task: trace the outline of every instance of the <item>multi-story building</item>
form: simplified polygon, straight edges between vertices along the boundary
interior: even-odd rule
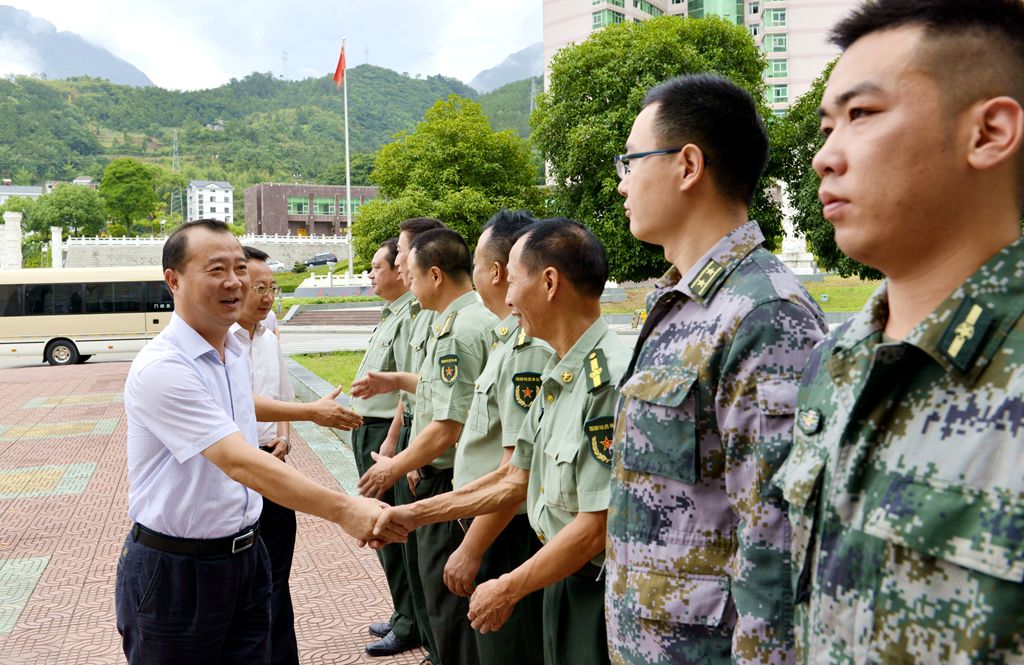
[[[187,190],[187,221],[193,221],[199,219],[216,219],[229,224],[233,223],[234,215],[233,187],[230,183],[222,181],[191,180]]]
[[[746,27],[768,61],[764,77],[767,86],[768,104],[778,113],[782,113],[800,96],[806,92],[828,63],[838,55],[838,50],[827,42],[827,33],[834,24],[859,4],[861,0],[543,0],[543,29],[545,62],[549,64],[556,51],[570,43],[582,41],[592,32],[617,23],[636,22],[663,15],[698,18],[714,15]]]
[[[43,194],[43,187],[39,186],[23,186],[11,185],[9,181],[5,181],[0,187],[0,206],[10,198],[15,197],[20,197],[32,199],[39,199]]]
[[[261,235],[347,235],[350,220],[362,204],[377,197],[377,188],[370,186],[351,186],[352,200],[347,202],[345,186],[300,184],[257,184],[245,190],[244,199],[246,233]]]

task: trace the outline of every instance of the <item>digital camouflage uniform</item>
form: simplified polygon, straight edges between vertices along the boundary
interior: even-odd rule
[[[356,374],[356,380],[372,372],[397,372],[396,347],[404,342],[408,348],[408,332],[411,322],[409,307],[415,301],[411,293],[407,292],[382,308],[380,321],[371,336],[365,353]],[[400,397],[397,393],[386,393],[368,398],[352,400],[352,408],[364,418],[364,424],[352,432],[351,439],[357,470],[362,476],[374,463],[370,452],[379,452],[393,420]],[[416,620],[412,595],[404,561],[403,545],[392,544],[377,552],[385,573],[393,603],[394,610],[389,622],[394,633],[402,642],[415,643],[422,639]],[[395,505],[395,492],[392,488],[380,498],[390,504]]]
[[[900,342],[882,338],[889,311],[886,286],[882,285],[859,314],[835,330],[816,351],[805,373],[798,400],[800,408],[792,454],[775,479],[791,506],[793,529],[793,586],[797,604],[797,633],[800,658],[805,663],[1024,663],[1024,320],[1024,241],[1018,240],[993,257]]]
[[[454,468],[454,487],[459,488],[496,470],[500,464],[504,448],[514,448],[522,424],[540,389],[541,375],[553,352],[545,342],[527,337],[514,316],[509,316],[491,331],[493,350],[476,383],[474,397],[465,426],[455,451]],[[498,631],[475,634],[480,661],[488,665],[539,665],[543,662],[542,644],[536,637],[542,630],[542,592],[538,591],[518,602],[510,618]],[[476,583],[496,578],[513,570],[530,558],[541,547],[530,526],[524,505],[483,556]]]
[[[500,322],[479,300],[475,291],[470,291],[455,299],[435,320],[427,342],[425,356],[420,370],[410,443],[433,421],[452,421],[465,424],[474,393],[475,385],[491,351],[491,329]],[[434,653],[442,665],[473,665],[478,662],[475,638],[468,620],[468,599],[453,594],[443,582],[443,571],[449,557],[461,543],[463,532],[457,521],[422,526],[417,530],[418,566],[432,633],[437,649]],[[418,500],[452,491],[454,444],[420,470],[421,479],[415,490]]]
[[[436,312],[422,309],[418,301],[412,300],[403,318],[402,325],[398,327],[393,344],[397,372],[418,373],[425,356],[426,344]],[[419,628],[422,643],[430,654],[438,652],[430,627],[425,598],[419,576],[417,535],[414,531],[408,534],[407,542],[402,545],[406,575],[409,582],[416,622]],[[404,411],[403,422],[396,446],[396,453],[404,451],[410,441],[413,411],[416,399],[416,393],[400,392]],[[399,479],[394,487],[395,505],[408,505],[416,499],[404,479]]]
[[[798,379],[813,347],[826,327],[820,311],[792,273],[761,245],[763,237],[755,222],[747,222],[720,240],[685,276],[672,268],[648,299],[650,314],[638,340],[630,368],[623,376],[615,430],[615,460],[609,516],[607,607],[612,662],[633,664],[694,663],[787,663],[793,661],[792,599],[788,591],[790,533],[780,492],[769,483],[790,447]]]
[[[542,543],[550,540],[573,521],[579,512],[602,512],[608,509],[612,435],[615,403],[619,395],[615,385],[628,363],[629,349],[599,317],[563,357],[552,356],[542,374],[541,391],[520,431],[510,464],[530,472],[526,505],[531,525]],[[609,662],[600,572],[605,556],[602,552],[577,573],[544,588],[543,629],[544,654],[547,665],[596,665]]]

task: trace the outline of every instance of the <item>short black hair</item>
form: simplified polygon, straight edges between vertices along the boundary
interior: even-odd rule
[[[266,262],[269,258],[269,254],[257,248],[249,246],[243,246],[242,248],[244,252],[246,260],[256,260]]]
[[[705,73],[678,77],[664,82],[651,89],[643,101],[643,108],[658,104],[654,121],[655,132],[665,141],[665,145],[646,147],[642,149],[675,148],[695,143],[703,152],[708,169],[722,194],[730,199],[750,205],[756,192],[759,180],[767,162],[769,147],[767,133],[752,96],[746,91],[723,77]]]
[[[380,244],[379,249],[386,249],[385,259],[389,266],[394,270],[398,251],[398,237],[393,237],[386,240]]]
[[[432,230],[449,228],[442,222],[434,218],[422,217],[406,219],[399,224],[400,233],[408,233],[412,239],[424,232]]]
[[[438,267],[444,274],[459,280],[471,280],[472,272],[472,259],[467,243],[458,233],[446,228],[429,230],[419,234],[413,240],[409,251],[416,251],[415,262],[421,271],[425,271],[434,266]]]
[[[516,240],[532,226],[537,220],[528,212],[522,210],[514,211],[502,209],[491,217],[484,225],[481,231],[481,238],[484,232],[490,230],[491,234],[486,248],[490,260],[498,262],[503,265],[507,265],[509,253]]]
[[[867,0],[832,29],[828,38],[843,51],[860,39],[872,33],[908,26],[921,26],[927,38],[919,47],[919,57],[953,102],[957,110],[979,99],[1007,95],[1024,105],[1024,2],[1018,0]]]
[[[605,249],[593,233],[581,224],[573,220],[565,218],[550,218],[540,220],[525,231],[520,259],[529,272],[535,273],[547,267],[554,267],[581,295],[598,298],[602,295],[608,276],[608,264]]]
[[[225,222],[214,219],[201,219],[184,223],[173,232],[165,241],[162,252],[162,266],[164,270],[170,269],[180,272],[187,263],[188,259],[187,237],[190,230],[199,227],[205,228],[215,233],[231,233],[230,229]]]

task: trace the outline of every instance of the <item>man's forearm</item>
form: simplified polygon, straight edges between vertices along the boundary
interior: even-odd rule
[[[460,489],[413,503],[409,506],[417,525],[430,524],[483,515],[504,509],[517,508],[525,500],[529,476],[527,471],[513,467],[507,467],[495,471]]]
[[[432,421],[411,441],[406,449],[392,458],[392,467],[397,475],[403,476],[409,472],[429,464],[455,444],[461,432],[462,426],[454,421]]]
[[[311,403],[299,402],[286,402],[263,396],[254,396],[255,409],[257,421],[262,422],[293,421],[309,421],[313,420],[314,412]]]

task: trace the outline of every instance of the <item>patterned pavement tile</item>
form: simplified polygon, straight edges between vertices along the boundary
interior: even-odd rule
[[[113,595],[117,558],[128,528],[125,453],[126,426],[121,396],[128,363],[99,363],[64,367],[42,367],[0,371],[0,393],[18,396],[0,403],[0,665],[111,665],[124,663],[115,623]],[[376,554],[360,548],[334,524],[306,515],[300,515],[291,582],[301,663],[418,664],[424,655],[419,649],[394,658],[369,658],[362,650],[371,640],[366,624],[390,617],[390,600]],[[322,484],[337,490],[352,486],[354,470],[350,451],[314,425],[297,426],[290,463]],[[315,451],[302,440],[308,436]]]

